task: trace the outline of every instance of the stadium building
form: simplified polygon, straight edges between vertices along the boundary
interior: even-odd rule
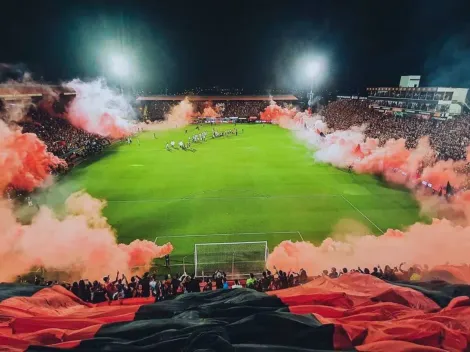
[[[298,99],[293,95],[276,95],[272,96],[266,95],[236,96],[172,96],[160,95],[158,96],[141,96],[137,98],[137,101],[144,120],[163,120],[172,107],[186,98],[193,104],[195,110],[195,114],[202,118],[212,118],[216,117],[227,118],[236,117],[239,119],[253,119],[258,118],[259,112],[263,110],[274,100],[277,104],[282,105],[286,104],[297,105]]]
[[[71,89],[61,86],[34,84],[19,84],[15,85],[9,84],[0,84],[0,112],[27,106],[32,103],[33,104],[39,103],[43,99],[48,100],[48,97],[54,97],[52,105],[53,109],[57,111],[63,111],[66,103],[75,96],[75,92]]]
[[[399,87],[387,87],[367,88],[368,97],[371,107],[382,112],[394,114],[398,116],[412,115],[424,118],[430,118],[445,119],[462,114],[468,107],[466,100],[468,88],[434,87],[419,87],[420,80],[420,76],[401,76]]]

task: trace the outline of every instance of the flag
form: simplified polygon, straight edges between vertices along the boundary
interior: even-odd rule
[[[351,273],[336,279],[319,277],[306,284],[289,289],[263,293],[248,289],[221,290],[180,295],[173,299],[154,303],[150,298],[136,298],[95,305],[83,302],[61,286],[45,287],[0,284],[0,314],[2,318],[0,325],[0,349],[20,351],[50,351],[60,348],[76,351],[111,351],[138,350],[193,351],[197,349],[219,351],[313,351],[348,350],[371,351],[460,351],[468,348],[470,301],[470,286],[447,284],[441,281],[424,283],[386,282],[367,274]]]

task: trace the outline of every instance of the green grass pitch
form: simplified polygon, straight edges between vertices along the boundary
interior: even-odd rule
[[[92,196],[106,199],[108,203],[104,213],[116,231],[120,242],[128,243],[137,238],[155,241],[159,244],[171,241],[175,248],[172,261],[179,264],[185,256],[187,263],[193,262],[194,243],[214,242],[267,241],[270,249],[285,239],[298,240],[302,239],[318,243],[331,234],[334,227],[341,219],[350,219],[360,222],[377,235],[389,228],[404,228],[420,219],[418,205],[408,191],[388,186],[373,176],[352,174],[328,165],[314,162],[313,151],[295,139],[291,132],[274,125],[238,125],[239,135],[210,139],[212,126],[202,127],[209,133],[207,142],[193,144],[195,151],[165,151],[166,141],[187,141],[188,136],[196,133],[195,126],[188,126],[186,135],[184,129],[156,132],[156,140],[152,132],[143,133],[130,145],[120,143],[109,148],[102,155],[75,168],[49,192],[38,196],[40,202],[57,206],[72,192],[85,188]],[[230,125],[216,126],[219,131],[229,129]]]

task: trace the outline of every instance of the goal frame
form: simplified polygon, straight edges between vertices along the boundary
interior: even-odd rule
[[[194,271],[195,277],[206,277],[211,275],[214,273],[207,273],[201,272],[202,275],[198,275],[198,253],[197,248],[203,246],[226,245],[237,245],[260,244],[264,244],[264,268],[266,265],[267,259],[269,254],[268,241],[244,241],[242,242],[226,242],[204,243],[196,243],[194,246]],[[250,273],[239,273],[235,274],[235,266],[234,255],[232,258],[231,274],[226,272],[227,277],[236,277],[249,276]],[[261,274],[261,272],[253,272],[253,274]]]

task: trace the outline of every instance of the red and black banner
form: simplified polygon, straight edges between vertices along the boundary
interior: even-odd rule
[[[470,336],[470,287],[466,285],[453,285],[439,281],[423,283],[389,283],[368,275],[354,273],[333,280],[322,276],[302,286],[266,294],[247,289],[220,290],[208,292],[184,294],[170,300],[155,303],[150,299],[130,299],[95,305],[83,302],[61,286],[46,288],[8,284],[0,284],[0,350],[25,351],[50,351],[60,349],[71,349],[75,351],[193,351],[197,350],[216,351],[319,351],[342,350],[377,351],[462,351],[468,349]]]

